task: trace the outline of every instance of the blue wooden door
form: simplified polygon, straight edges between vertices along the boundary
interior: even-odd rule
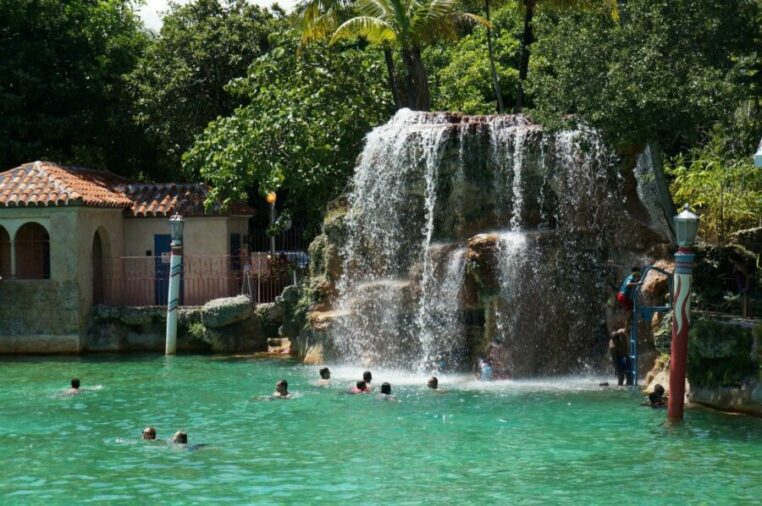
[[[168,299],[168,289],[170,268],[171,238],[170,234],[156,234],[154,237],[155,273],[155,305],[167,305]]]

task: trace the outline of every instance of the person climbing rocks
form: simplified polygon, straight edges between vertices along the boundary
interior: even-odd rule
[[[631,268],[631,273],[624,280],[619,289],[617,296],[617,300],[619,303],[621,308],[626,311],[632,311],[634,306],[632,295],[635,287],[639,285],[641,280],[641,275],[640,268],[635,266]]]
[[[609,351],[614,369],[616,373],[618,381],[618,385],[621,386],[625,383],[625,378],[628,386],[632,385],[632,376],[630,373],[630,363],[629,359],[627,333],[623,327],[611,333],[609,343]]]
[[[632,295],[635,288],[637,286],[641,283],[641,275],[640,268],[634,265],[631,269],[631,273],[625,278],[620,287],[616,297],[622,310],[627,311],[627,317],[625,325],[625,330],[628,330],[632,319],[632,313],[634,306]]]

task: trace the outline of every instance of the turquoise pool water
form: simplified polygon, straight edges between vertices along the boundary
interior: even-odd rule
[[[666,426],[664,411],[639,406],[640,398],[626,390],[598,388],[599,377],[481,384],[464,375],[441,378],[442,395],[426,390],[425,378],[392,371],[374,371],[374,384],[390,380],[399,402],[378,401],[375,396],[349,396],[343,392],[362,370],[335,367],[332,388],[313,387],[318,369],[286,361],[233,357],[183,356],[166,359],[160,356],[118,357],[0,358],[0,504],[142,503],[377,504],[615,504],[756,503],[762,499],[762,420],[691,408],[682,427]],[[190,443],[208,444],[195,452],[139,441],[141,429],[153,424],[163,440],[177,430],[188,431]],[[285,401],[261,401],[256,396],[269,394],[279,378],[287,378],[296,398]],[[60,395],[73,375],[96,390],[69,396]]]

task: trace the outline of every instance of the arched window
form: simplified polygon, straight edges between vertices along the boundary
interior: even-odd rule
[[[50,241],[48,231],[41,225],[31,222],[25,224],[17,230],[15,241],[15,254],[17,267],[16,277],[19,279],[46,279],[50,278]]]
[[[0,226],[0,276],[3,279],[11,279],[11,260],[10,237],[6,229]]]

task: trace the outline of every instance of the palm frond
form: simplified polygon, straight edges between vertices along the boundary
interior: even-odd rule
[[[352,39],[360,37],[364,38],[369,42],[373,44],[380,44],[396,40],[397,36],[392,26],[388,23],[380,19],[368,16],[359,16],[348,20],[339,26],[333,34],[329,42],[331,45],[340,40],[347,39]]]

